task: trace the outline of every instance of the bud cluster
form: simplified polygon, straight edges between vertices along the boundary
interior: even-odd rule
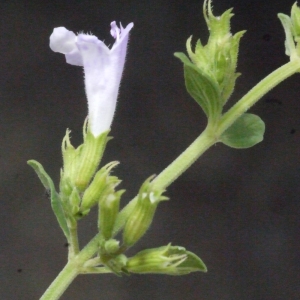
[[[175,56],[179,58],[184,64],[185,78],[186,87],[189,93],[202,108],[206,114],[210,122],[214,122],[218,120],[222,112],[223,107],[234,90],[235,82],[240,73],[236,72],[238,53],[240,40],[245,32],[244,30],[232,35],[230,31],[230,21],[233,15],[230,9],[224,12],[221,16],[217,17],[213,15],[211,4],[211,0],[204,0],[203,12],[210,35],[207,44],[203,45],[199,38],[194,48],[192,44],[192,36],[188,39],[186,45],[189,58],[183,53],[175,53]]]
[[[91,208],[103,200],[114,197],[119,198],[124,191],[115,193],[115,187],[121,182],[117,177],[109,175],[111,171],[119,162],[113,162],[109,163],[96,172],[103,154],[108,138],[108,131],[96,137],[91,133],[86,123],[84,125],[84,143],[75,149],[70,142],[70,130],[67,131],[62,143],[63,167],[61,171],[60,190],[61,197],[66,214],[70,217],[72,216],[78,219],[88,214]]]
[[[286,15],[281,13],[277,14],[284,28],[286,37],[285,44],[286,51],[286,55],[290,56],[291,61],[298,59],[299,59],[300,55],[300,43],[299,45],[300,37],[300,9],[297,5],[297,2],[295,2],[291,10],[291,16]]]
[[[236,72],[238,51],[240,39],[246,31],[241,31],[232,36],[230,30],[230,20],[234,14],[231,13],[232,9],[228,9],[219,17],[214,16],[211,7],[211,0],[205,1],[203,9],[204,16],[210,33],[209,39],[206,45],[202,46],[200,39],[197,41],[194,52],[192,48],[191,36],[187,41],[187,51],[190,58],[195,65],[215,81],[219,87],[221,94],[223,104],[225,103],[233,91],[236,79],[241,74]]]
[[[121,197],[125,190],[115,190],[121,181],[118,177],[111,175],[112,170],[119,164],[115,161],[111,162],[97,170],[108,139],[106,132],[96,137],[91,134],[85,122],[84,127],[84,143],[75,149],[70,142],[70,130],[67,131],[62,143],[63,167],[61,171],[60,192],[56,192],[53,181],[38,162],[32,161],[28,162],[35,170],[44,186],[50,194],[52,208],[63,231],[70,245],[69,250],[69,257],[73,257],[78,254],[79,248],[77,237],[77,221],[88,214],[92,207],[98,206],[98,225],[97,256],[91,259],[84,264],[82,272],[96,271],[99,265],[119,276],[123,274],[138,273],[142,274],[151,273],[174,275],[181,275],[196,271],[206,272],[206,267],[199,257],[182,247],[169,245],[158,248],[144,250],[129,258],[125,256],[124,252],[138,242],[150,227],[158,205],[162,201],[169,200],[163,194],[165,190],[154,185],[154,175],[145,180],[141,186],[135,200],[132,205],[129,214],[125,217],[123,225],[123,243],[114,238],[116,225],[121,215],[119,211]]]

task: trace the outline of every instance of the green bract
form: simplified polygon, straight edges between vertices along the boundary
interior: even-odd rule
[[[29,159],[28,164],[34,169],[42,183],[48,192],[50,192],[51,201],[51,205],[59,224],[65,235],[68,240],[70,235],[69,229],[67,223],[66,216],[64,210],[62,206],[61,200],[59,195],[56,191],[52,180],[48,174],[46,172],[41,164],[34,160],[30,160]]]

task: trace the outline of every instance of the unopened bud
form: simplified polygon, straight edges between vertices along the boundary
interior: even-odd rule
[[[160,201],[169,199],[161,194],[165,191],[163,190],[153,190],[152,185],[151,179],[154,177],[152,176],[143,183],[143,184],[139,191],[138,198],[136,205],[133,210],[126,223],[123,234],[123,241],[126,247],[130,247],[133,245],[143,236],[150,226],[152,222],[157,206]]]
[[[138,253],[133,257],[128,259],[126,266],[126,270],[129,272],[143,274],[150,273],[154,273],[172,275],[181,275],[188,274],[192,272],[199,271],[206,272],[207,268],[201,259],[193,253],[189,252],[185,248],[178,246],[173,246],[169,245],[157,248],[144,250]]]
[[[119,163],[117,162],[111,162],[106,165],[99,170],[96,174],[91,183],[85,191],[82,198],[81,209],[81,210],[85,210],[90,208],[97,204],[101,197],[103,193],[107,188],[107,186],[111,186],[112,178],[116,178],[114,177],[109,175],[111,170]]]
[[[119,210],[120,201],[121,195],[126,191],[124,190],[120,190],[118,191],[110,194],[106,197],[102,198],[99,202],[99,219],[98,223],[99,231],[101,231],[101,233],[105,240],[109,240],[112,236],[112,234],[115,223]]]
[[[107,241],[104,244],[104,248],[105,252],[109,254],[113,254],[117,252],[120,248],[120,242],[118,240],[114,239],[111,239]]]

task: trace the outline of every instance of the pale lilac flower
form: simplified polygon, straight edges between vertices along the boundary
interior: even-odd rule
[[[88,106],[89,122],[92,134],[96,137],[110,128],[115,110],[119,87],[124,66],[129,33],[133,26],[133,23],[128,24],[126,28],[118,27],[115,21],[111,23],[110,33],[115,38],[115,42],[111,48],[109,48],[95,36],[81,33],[77,35],[63,27],[55,28],[50,37],[50,48],[55,52],[59,52],[65,55],[67,63],[78,66],[83,66],[85,75],[85,85],[88,102]]]

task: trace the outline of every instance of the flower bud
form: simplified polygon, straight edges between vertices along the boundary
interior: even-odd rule
[[[199,271],[206,272],[207,270],[206,266],[200,258],[194,254],[188,251],[184,248],[179,246],[173,246],[169,245],[157,248],[150,249],[144,250],[138,253],[133,257],[128,259],[126,266],[126,270],[129,272],[143,274],[150,273],[154,273],[172,275],[181,275],[188,274],[192,272]]]
[[[102,198],[99,202],[99,219],[98,223],[99,231],[101,231],[101,233],[105,240],[109,240],[112,236],[112,234],[115,222],[119,211],[119,207],[121,195],[126,191],[124,190],[121,190],[117,191],[110,194],[106,197]]]
[[[117,183],[121,182],[115,177],[109,175],[111,170],[119,163],[117,162],[111,162],[106,165],[99,170],[94,177],[91,183],[85,191],[82,198],[81,209],[83,211],[92,207],[97,204],[101,197],[104,191],[107,187],[112,185],[112,183],[114,183],[114,187]]]
[[[106,253],[111,254],[115,254],[120,248],[120,242],[118,240],[114,239],[111,239],[105,242],[104,243],[104,249]]]
[[[154,177],[152,176],[146,180],[141,187],[138,195],[138,199],[136,204],[134,208],[125,225],[123,236],[123,242],[126,247],[130,247],[136,243],[145,233],[150,226],[152,222],[157,206],[159,202],[165,200],[169,199],[161,194],[165,191],[163,190],[154,190],[151,180]]]

